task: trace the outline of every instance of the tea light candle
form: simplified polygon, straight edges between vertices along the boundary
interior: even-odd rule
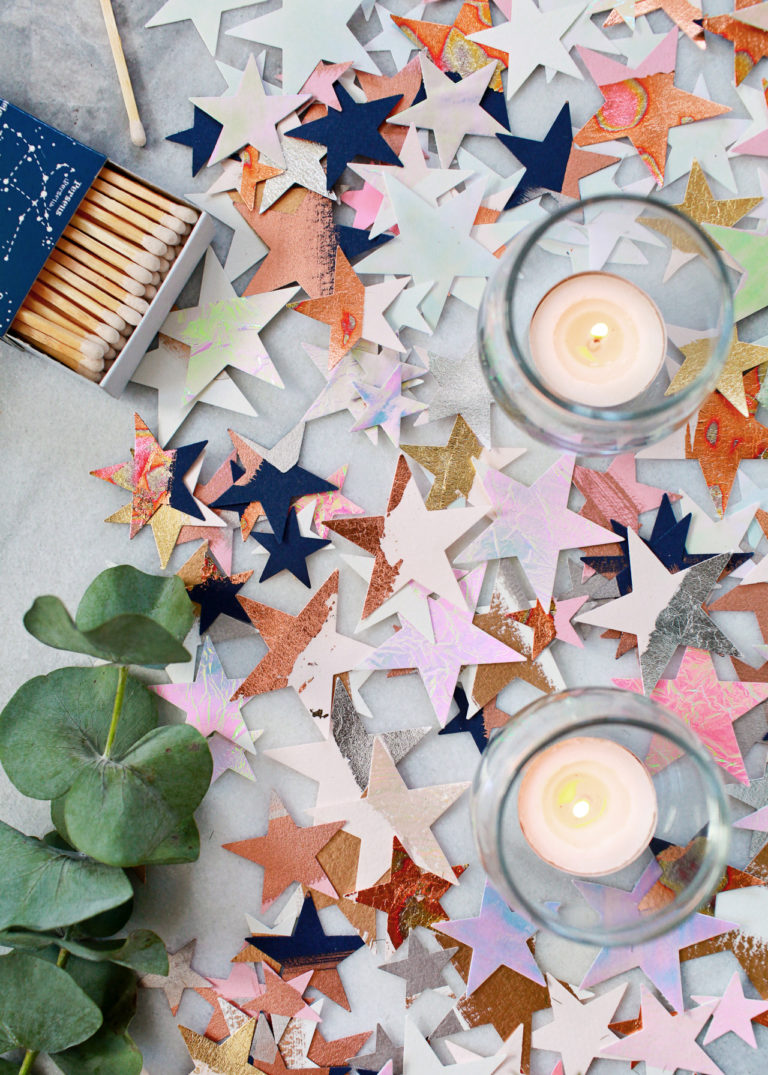
[[[518,795],[518,818],[525,839],[540,858],[559,869],[582,876],[599,876],[615,872],[630,864],[646,849],[654,832],[657,819],[657,798],[649,772],[634,754],[614,741],[595,737],[574,737],[559,742],[535,755],[524,772]]]
[[[666,331],[663,319],[655,303],[643,290],[624,278],[606,272],[585,272],[568,277],[553,287],[542,299],[532,317],[529,334],[532,361],[545,385],[562,398],[596,407],[610,407],[629,401],[645,390],[657,375],[666,354]]]

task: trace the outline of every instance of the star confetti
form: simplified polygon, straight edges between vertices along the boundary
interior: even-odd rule
[[[194,107],[192,127],[167,136],[166,140],[188,147],[192,149],[192,176],[197,175],[199,171],[209,163],[222,131],[222,125],[213,118],[202,109],[195,105]]]
[[[768,348],[738,340],[738,333],[735,329],[732,334],[728,353],[717,382],[716,388],[745,418],[749,417],[743,374],[756,366],[768,362]],[[666,392],[669,395],[679,391],[694,380],[706,364],[711,353],[711,340],[701,339],[680,348],[686,359],[673,378]]]
[[[197,1070],[208,1075],[253,1075],[253,1065],[249,1063],[251,1045],[257,1020],[252,1019],[223,1042],[218,1044],[184,1027],[179,1028],[180,1032],[191,1057],[195,1062]]]
[[[768,247],[768,236],[737,228],[724,227],[718,224],[707,224],[705,229],[719,246],[738,264],[744,275],[736,289],[734,297],[734,320],[739,321],[764,308],[768,303],[768,289],[762,269]]]
[[[427,989],[445,989],[447,984],[442,971],[450,962],[451,957],[457,949],[440,949],[434,952],[426,947],[416,931],[412,931],[408,936],[405,955],[398,959],[382,965],[382,970],[405,980],[406,998],[413,998]]]
[[[250,943],[285,969],[309,961],[326,966],[335,966],[363,945],[360,936],[331,934],[326,933],[315,910],[311,897],[307,895],[293,930],[289,936],[266,936],[256,935],[248,939]]]
[[[401,445],[402,450],[431,472],[435,478],[425,503],[429,511],[448,508],[458,498],[468,498],[476,476],[473,460],[480,459],[483,451],[482,445],[462,416],[458,414],[446,445],[442,447],[426,445]]]
[[[167,976],[150,974],[142,976],[139,980],[139,985],[146,989],[162,989],[170,1007],[172,1015],[176,1016],[185,990],[207,985],[207,981],[191,967],[191,963],[195,956],[196,941],[193,940],[175,952],[168,952],[169,970]]]
[[[489,0],[466,0],[462,5],[452,24],[444,24],[393,15],[392,20],[415,47],[426,49],[433,63],[442,71],[458,73],[463,78],[477,71],[487,64],[489,59],[496,60],[496,68],[490,84],[494,91],[502,90],[501,71],[506,65],[506,54],[499,49],[483,45],[470,39],[469,35],[493,26]]]
[[[580,1000],[551,976],[547,975],[553,1015],[552,1021],[535,1029],[532,1038],[533,1047],[561,1053],[564,1075],[580,1075],[588,1069],[593,1059],[604,1055],[604,1050],[619,1038],[609,1029],[609,1024],[624,996],[628,983],[623,984],[604,994],[584,1001]]]
[[[642,1028],[609,1046],[603,1052],[604,1058],[611,1058],[646,1061],[646,1071],[652,1064],[652,1070],[674,1071],[680,1068],[694,1069],[702,1075],[723,1075],[722,1071],[697,1043],[696,1039],[715,1008],[715,1003],[704,1004],[688,1011],[682,1011],[682,1002],[678,1010],[679,1014],[673,1015],[645,988],[641,988]]]
[[[284,570],[288,571],[308,588],[311,584],[305,558],[330,544],[328,539],[301,534],[298,516],[295,511],[289,511],[285,533],[280,538],[275,534],[254,531],[250,534],[269,554],[268,559],[262,571],[259,581],[262,582]]]
[[[191,20],[204,42],[212,57],[216,52],[222,12],[249,6],[252,0],[167,0],[145,26],[154,27],[187,20]]]
[[[297,499],[294,506],[296,511],[300,512],[310,503],[314,504],[313,521],[314,528],[321,538],[328,538],[330,534],[327,524],[337,518],[343,518],[364,514],[364,509],[347,498],[342,492],[349,464],[345,464],[329,476],[328,480],[335,488],[324,493],[306,495]]]
[[[768,30],[762,5],[753,0],[735,0],[734,13],[705,17],[700,24],[709,32],[724,38],[734,44],[734,74],[736,85],[740,84],[760,60],[768,56]]]
[[[734,972],[722,997],[692,996],[697,1004],[709,1006],[714,1001],[717,1005],[703,1042],[704,1046],[730,1032],[734,1033],[753,1048],[757,1048],[752,1020],[768,1011],[768,1001],[763,999],[755,1000],[745,996],[738,972]]]

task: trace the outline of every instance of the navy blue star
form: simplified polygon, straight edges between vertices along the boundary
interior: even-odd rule
[[[454,698],[459,708],[458,714],[447,723],[438,733],[440,735],[467,732],[471,735],[478,749],[482,753],[489,741],[485,730],[482,708],[472,718],[467,719],[469,704],[464,690],[461,685],[457,685],[454,691]]]
[[[310,895],[306,895],[302,909],[290,936],[252,936],[247,938],[248,942],[275,961],[283,968],[289,968],[322,964],[323,968],[332,968],[365,944],[359,935],[326,935]]]
[[[247,614],[237,599],[237,594],[246,581],[236,583],[228,576],[211,577],[189,589],[188,593],[191,600],[201,605],[200,624],[200,635],[206,632],[219,615],[226,615],[250,624]]]
[[[166,137],[167,140],[192,148],[192,175],[195,176],[208,162],[222,130],[222,125],[198,107],[194,105],[194,115],[192,127]]]
[[[677,521],[669,498],[665,493],[658,510],[651,535],[645,543],[670,572],[678,572],[708,559],[714,554],[692,554],[687,552],[686,541],[692,517],[690,513]],[[627,528],[613,519],[611,525],[615,533],[625,540],[618,555],[598,556],[585,556],[581,558],[586,565],[604,575],[616,574],[616,580],[621,596],[632,591],[632,581],[627,542]],[[751,553],[738,552],[733,554],[726,567],[726,571],[730,572],[750,557]]]
[[[341,85],[336,84],[336,92],[342,110],[329,109],[327,116],[286,132],[287,135],[327,146],[327,189],[331,189],[350,161],[358,155],[378,162],[402,167],[402,163],[377,129],[401,99],[401,94],[363,103],[356,103]]]
[[[263,582],[283,570],[288,570],[307,587],[311,586],[305,558],[331,543],[329,540],[316,537],[306,537],[301,534],[296,511],[289,511],[285,533],[282,540],[275,534],[252,532],[251,536],[268,551],[269,557],[265,565],[259,581]]]
[[[498,138],[525,167],[526,171],[505,206],[506,210],[535,198],[543,190],[561,192],[573,143],[570,107],[566,101],[542,142],[505,134],[496,134]]]
[[[242,515],[249,503],[259,502],[275,535],[281,538],[285,532],[292,501],[299,496],[336,490],[337,486],[295,465],[284,473],[264,459],[259,468],[250,480],[242,484],[234,484],[210,505],[213,508],[234,508]],[[237,464],[231,463],[233,483],[237,482],[245,472]]]
[[[347,225],[335,224],[336,239],[338,244],[348,261],[352,264],[360,257],[370,252],[377,247],[391,240],[395,236],[385,232],[371,238],[368,230]]]
[[[170,506],[181,512],[203,520],[205,516],[184,482],[184,477],[209,442],[203,441],[177,448],[173,464],[168,488]]]

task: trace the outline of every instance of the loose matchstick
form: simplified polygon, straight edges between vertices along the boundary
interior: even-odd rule
[[[104,179],[103,171],[93,184],[91,190],[97,192],[134,210],[146,217],[172,230],[181,236],[187,234],[191,227],[190,223],[171,213],[135,195],[129,191],[113,184]]]
[[[109,264],[114,268],[120,270],[121,274],[130,277],[142,284],[149,284],[153,277],[153,271],[142,264],[137,263],[114,249],[100,242],[80,229],[69,225],[64,233],[65,238],[89,252],[96,258]],[[155,257],[147,253],[146,258]]]
[[[151,253],[163,257],[167,255],[168,245],[152,235],[147,234],[124,218],[116,216],[84,198],[78,210],[77,216],[83,216],[93,221],[119,237],[147,250]]]
[[[92,189],[85,195],[84,202],[99,208],[127,221],[144,233],[148,234],[171,246],[178,244],[182,237],[177,231],[163,225],[140,212],[96,190]]]
[[[195,223],[198,218],[198,213],[190,207],[174,201],[156,191],[137,182],[107,166],[102,169],[101,176],[113,185],[157,206],[167,212],[191,224]]]
[[[129,121],[130,138],[134,145],[141,147],[146,146],[146,135],[139,115],[134,93],[121,41],[112,6],[111,0],[100,0],[102,12],[116,69],[126,111]]]

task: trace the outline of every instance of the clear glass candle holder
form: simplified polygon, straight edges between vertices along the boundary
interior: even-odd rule
[[[573,941],[603,946],[641,944],[675,927],[710,898],[720,884],[725,871],[730,835],[730,814],[720,770],[699,740],[678,718],[644,696],[613,688],[582,688],[549,695],[523,709],[489,742],[474,780],[471,807],[474,832],[481,860],[490,880],[507,902],[537,925]],[[639,839],[637,858],[612,872],[596,874],[590,867],[597,841],[582,853],[584,873],[558,868],[531,847],[521,825],[521,811],[535,817],[540,804],[520,797],[521,788],[531,788],[531,778],[545,753],[562,757],[598,740],[610,750],[632,756],[630,764],[640,766],[655,794],[655,815],[647,831],[640,820],[626,845],[631,856],[633,841]],[[665,893],[666,902],[651,900],[649,909],[643,908],[643,877],[655,882],[657,869],[654,853],[645,842],[653,837],[683,847],[690,843],[681,882]],[[570,771],[564,786],[578,816],[584,783],[569,791]],[[664,758],[668,765],[645,765],[649,757]],[[616,822],[624,824],[624,805]],[[602,803],[609,813],[616,803]],[[545,795],[541,801],[542,817],[546,809]],[[597,814],[594,832],[601,832]],[[558,785],[553,776],[548,787]]]
[[[535,438],[568,451],[583,454],[611,454],[638,450],[671,433],[691,416],[714,387],[728,353],[733,325],[733,299],[729,274],[715,244],[698,225],[681,212],[655,199],[623,194],[599,196],[575,202],[521,233],[508,247],[486,289],[480,310],[478,326],[480,359],[494,397],[511,418]],[[576,276],[595,301],[582,303],[582,326],[576,316],[571,332],[588,332],[584,341],[570,339],[551,297],[559,292],[562,304],[568,302],[560,285]],[[613,402],[605,389],[615,367],[609,369],[612,345],[627,365],[630,398]],[[679,347],[697,340],[698,366],[679,392],[667,394],[673,374],[684,358]],[[565,341],[567,363],[573,366],[575,380],[546,364],[560,350],[556,340]],[[602,313],[604,307],[617,313],[618,323]],[[585,391],[572,390],[585,377]],[[538,316],[532,350],[532,322]]]

